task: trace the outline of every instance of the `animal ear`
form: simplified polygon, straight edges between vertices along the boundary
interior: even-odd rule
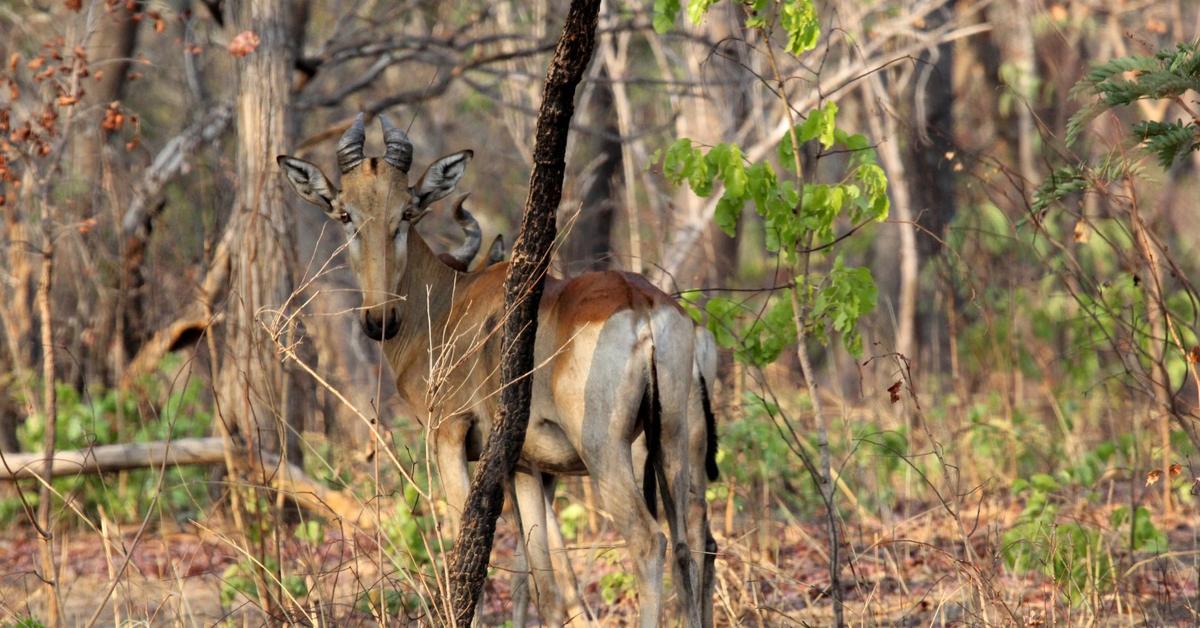
[[[465,150],[443,157],[432,163],[421,177],[415,188],[418,207],[423,209],[435,201],[447,196],[455,187],[465,173],[466,166],[473,156],[473,151]]]
[[[297,193],[306,200],[321,207],[330,217],[335,217],[332,204],[337,192],[333,186],[317,166],[307,161],[283,155],[279,155],[276,160]]]

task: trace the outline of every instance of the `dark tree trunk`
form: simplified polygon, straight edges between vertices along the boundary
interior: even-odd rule
[[[954,97],[952,79],[953,57],[953,42],[937,46],[936,61],[930,53],[922,54],[923,68],[928,68],[929,75],[914,95],[918,104],[924,103],[925,117],[917,119],[917,135],[909,144],[913,201],[917,224],[922,227],[918,240],[920,259],[931,259],[941,250],[941,240],[956,211],[953,162],[948,156],[955,153],[953,114]],[[953,18],[954,4],[952,0],[927,18],[927,28],[934,30]]]
[[[600,0],[572,0],[546,79],[537,124],[534,161],[521,229],[514,247],[505,287],[505,307],[511,314],[505,319],[501,375],[503,385],[500,413],[475,471],[462,519],[464,523],[456,544],[450,567],[452,604],[457,626],[470,626],[484,583],[497,520],[503,505],[503,485],[518,459],[527,428],[531,394],[531,378],[525,376],[534,368],[534,340],[537,330],[537,311],[556,233],[556,215],[562,191],[568,131],[574,108],[575,91],[593,55]]]
[[[953,43],[944,43],[936,48],[936,54],[928,52],[922,55],[923,63],[918,73],[929,71],[924,81],[919,81],[914,95],[914,108],[918,114],[914,134],[908,143],[912,214],[918,227],[916,242],[919,261],[934,262],[941,251],[946,229],[956,213],[955,188],[953,165],[957,151],[954,139]],[[918,338],[913,351],[923,358],[927,368],[940,369],[949,360],[943,315],[932,296],[927,294],[916,314],[915,327]],[[927,17],[927,28],[935,29],[953,19],[955,1],[951,0]]]
[[[622,149],[611,87],[605,80],[607,72],[601,67],[598,72],[599,81],[594,86],[587,112],[591,127],[599,130],[590,143],[595,156],[595,164],[587,174],[582,195],[582,209],[571,230],[568,250],[567,267],[570,272],[593,270],[604,270],[610,267],[613,253],[611,234],[617,199],[614,193],[615,178],[621,166]]]

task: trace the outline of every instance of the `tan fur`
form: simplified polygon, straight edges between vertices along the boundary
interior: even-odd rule
[[[603,505],[625,537],[638,570],[643,626],[657,626],[661,609],[664,555],[668,542],[646,507],[633,470],[633,443],[644,429],[638,413],[645,395],[659,394],[663,475],[670,487],[663,490],[675,560],[672,566],[688,626],[699,626],[705,601],[696,598],[699,581],[691,551],[704,551],[703,456],[695,461],[695,443],[704,441],[704,423],[693,393],[695,327],[676,302],[636,274],[603,271],[569,279],[547,278],[539,310],[529,427],[518,468],[532,479],[517,482],[521,504],[535,511],[522,521],[543,621],[552,625],[588,617],[574,591],[561,592],[549,561],[553,510],[534,506],[553,496],[540,494],[543,474],[590,474],[598,485]],[[429,208],[414,206],[422,184],[410,189],[408,175],[371,157],[342,177],[343,188],[325,210],[334,218],[349,213],[350,261],[362,289],[364,328],[387,326],[383,348],[404,403],[430,427],[455,535],[468,486],[467,464],[499,414],[500,349],[504,317],[504,280],[509,264],[502,262],[473,273],[463,273],[441,261],[411,225]]]

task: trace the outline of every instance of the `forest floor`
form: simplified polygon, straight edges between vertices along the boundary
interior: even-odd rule
[[[980,504],[956,518],[939,505],[918,509],[886,526],[875,522],[847,521],[845,551],[851,562],[842,571],[846,621],[851,625],[892,626],[965,625],[1199,625],[1196,551],[1114,556],[1116,584],[1103,591],[1092,590],[1072,605],[1064,596],[1064,587],[1037,569],[1016,575],[1002,564],[1000,535],[1020,516],[1020,504],[998,499]],[[96,625],[146,621],[152,625],[212,625],[226,620],[254,626],[266,621],[258,602],[232,591],[230,567],[238,562],[229,526],[219,522],[167,524],[169,530],[148,530],[135,545],[136,525],[112,534],[107,545],[95,531],[60,532],[61,597],[67,625],[85,625],[107,595],[114,573],[121,573],[125,555],[130,558]],[[832,624],[825,526],[820,520],[759,523],[725,536],[719,507],[713,525],[721,548],[714,605],[718,625],[779,626]],[[380,587],[379,551],[374,537],[361,534],[348,538],[329,531],[317,546],[292,537],[278,545],[287,572],[302,576],[309,594],[298,596],[312,617],[334,618],[343,626],[374,624],[368,605]],[[585,531],[569,547],[586,601],[602,625],[628,625],[637,614],[631,566],[616,535],[603,523],[595,535]],[[42,614],[44,591],[35,573],[39,553],[31,529],[16,525],[0,537],[0,622],[7,625],[22,617]],[[511,526],[501,525],[485,606],[485,624],[501,625],[510,617],[512,580],[506,577],[515,543]],[[1193,511],[1154,520],[1173,548],[1195,547],[1200,527]],[[413,590],[414,580],[389,567],[384,587]],[[1108,522],[1109,512],[1096,508],[1070,511],[1072,517]],[[414,617],[421,614],[411,595],[405,598]],[[969,552],[961,540],[970,538]]]

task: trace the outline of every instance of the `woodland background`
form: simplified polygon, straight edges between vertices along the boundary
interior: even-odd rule
[[[1195,624],[1200,605],[1196,512],[1197,324],[1197,156],[1188,149],[1166,167],[1131,140],[1134,121],[1195,120],[1197,73],[1164,98],[1141,99],[1068,128],[1088,96],[1071,90],[1095,65],[1197,41],[1200,3],[1182,0],[832,0],[815,2],[821,41],[801,56],[783,54],[784,42],[746,25],[747,4],[690,2],[678,17],[659,2],[605,2],[598,50],[578,94],[559,221],[558,273],[610,268],[642,272],[727,331],[717,390],[722,477],[709,491],[720,554],[717,611],[721,625],[824,625],[838,602],[852,624]],[[61,622],[431,621],[446,590],[438,500],[423,429],[400,407],[377,346],[359,331],[356,287],[329,219],[285,190],[274,155],[292,154],[332,168],[334,143],[358,111],[387,115],[410,130],[418,164],[466,147],[477,155],[462,186],[486,236],[515,237],[531,169],[533,126],[545,68],[566,9],[555,2],[58,1],[0,0],[0,451],[12,454],[215,437],[223,444],[208,463],[0,483],[0,623],[48,624],[55,596]],[[663,169],[679,137],[704,150],[732,142],[750,162],[773,161],[792,120],[833,102],[839,128],[867,137],[887,178],[891,209],[884,221],[834,221],[838,260],[871,271],[874,304],[858,323],[861,352],[836,333],[808,338],[836,476],[833,517],[841,531],[840,585],[830,589],[827,507],[809,471],[821,440],[796,350],[776,350],[769,360],[739,344],[751,336],[788,347],[796,337],[771,333],[769,298],[792,280],[754,208],[745,206],[733,237],[716,222],[720,194],[700,196]],[[631,571],[585,480],[563,485],[556,504],[585,597],[601,621],[619,624],[636,608]],[[233,459],[237,446],[292,464],[346,510],[316,514],[286,504],[287,481]],[[488,586],[488,623],[504,623],[514,532],[503,522]],[[462,237],[445,211],[422,222],[422,232],[443,251]],[[838,176],[838,155],[805,149],[804,164],[816,179]],[[344,519],[355,508],[375,518],[369,531]],[[813,262],[832,277],[835,257]]]

